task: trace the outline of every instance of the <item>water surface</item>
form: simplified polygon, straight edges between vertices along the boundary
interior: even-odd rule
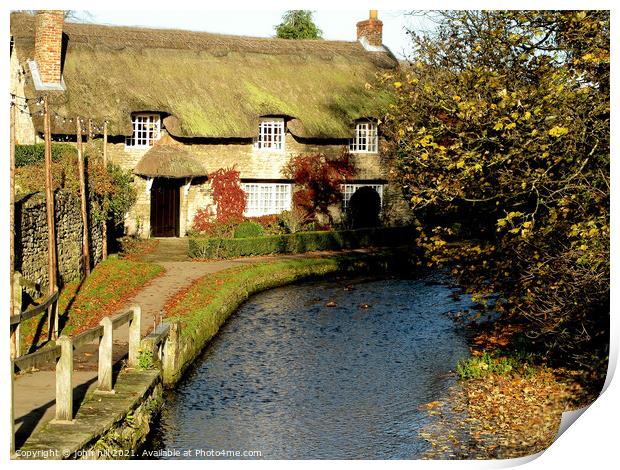
[[[259,450],[265,459],[407,459],[419,457],[428,447],[417,431],[428,421],[427,412],[419,405],[439,399],[455,379],[450,372],[458,360],[468,356],[467,338],[446,314],[473,306],[468,299],[455,300],[452,286],[436,274],[433,279],[356,281],[322,281],[278,288],[255,296],[231,317],[177,388],[165,396],[164,410],[147,445],[150,450],[192,450],[191,456],[201,458],[193,450]]]

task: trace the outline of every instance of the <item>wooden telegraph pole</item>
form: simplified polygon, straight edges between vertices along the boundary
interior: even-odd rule
[[[52,184],[52,164],[51,141],[50,117],[49,112],[48,97],[44,96],[43,100],[44,124],[44,136],[45,144],[44,148],[45,162],[45,180],[48,240],[48,291],[50,295],[54,293],[57,283],[57,258],[56,249],[54,196]],[[52,338],[56,336],[58,332],[53,329],[52,319],[54,312],[54,307],[52,304],[48,310],[48,325],[49,337]]]
[[[83,153],[82,130],[79,115],[76,119],[77,133],[77,144],[78,166],[80,190],[81,208],[81,214],[83,226],[83,232],[82,247],[84,270],[84,276],[87,276],[90,272],[89,236],[87,214],[87,200],[85,180],[84,161]]]
[[[14,294],[14,269],[15,265],[14,250],[14,240],[15,236],[14,223],[14,184],[15,162],[15,129],[16,107],[14,102],[11,102],[10,127],[10,219],[9,223],[10,235],[10,308],[9,313],[13,316],[15,303]],[[17,336],[19,333],[19,329],[12,329],[10,346],[11,356],[14,359],[17,355]]]
[[[102,231],[102,258],[105,260],[108,254],[107,237],[107,213],[103,216]],[[107,132],[107,121],[104,121],[103,132],[103,163],[104,169],[107,173],[107,141],[108,137]]]

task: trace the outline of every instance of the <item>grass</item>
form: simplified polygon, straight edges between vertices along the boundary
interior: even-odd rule
[[[61,292],[58,305],[61,330],[61,334],[74,335],[97,325],[102,318],[112,314],[118,309],[140,288],[155,277],[163,272],[164,268],[156,264],[136,261],[111,256],[96,266],[89,276],[82,281],[74,281],[64,286]],[[46,313],[22,323],[22,336],[26,348],[33,346],[41,345],[46,339]]]
[[[456,368],[456,372],[461,380],[473,380],[482,378],[489,374],[508,375],[518,374],[527,377],[531,376],[535,371],[536,366],[533,363],[533,356],[523,353],[504,353],[500,351],[485,351],[468,359],[459,361]]]

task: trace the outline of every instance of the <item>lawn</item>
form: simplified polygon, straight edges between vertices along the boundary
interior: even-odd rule
[[[110,256],[96,266],[89,276],[82,281],[73,281],[62,288],[59,300],[59,310],[61,333],[71,336],[98,325],[102,317],[110,315],[120,308],[135,292],[164,271],[164,268],[154,263],[142,262]],[[33,344],[40,345],[46,341],[46,314],[22,322],[22,352],[26,352],[26,348],[30,348]]]

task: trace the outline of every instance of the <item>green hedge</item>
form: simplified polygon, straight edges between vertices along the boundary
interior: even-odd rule
[[[336,231],[302,232],[291,234],[238,239],[224,238],[189,238],[189,256],[193,258],[200,258],[219,259],[261,255],[302,253],[312,251],[336,250],[362,248],[373,246],[395,246],[411,244],[415,234],[413,227],[394,227],[392,228],[369,228],[353,230]]]
[[[15,163],[16,167],[22,167],[27,165],[36,164],[44,161],[44,149],[45,145],[42,142],[41,144],[25,145],[15,145]],[[76,149],[73,145],[64,143],[52,143],[52,160],[57,161],[65,154],[69,152],[73,154],[76,154]]]

